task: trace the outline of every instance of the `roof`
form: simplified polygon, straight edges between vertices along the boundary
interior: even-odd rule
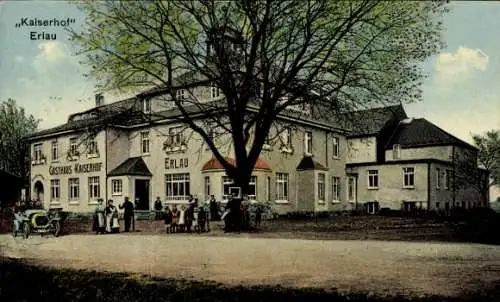
[[[129,107],[111,107],[112,104],[108,104],[78,114],[85,114],[95,112],[97,117],[78,120],[73,119],[77,114],[70,116],[68,123],[51,128],[39,131],[29,136],[28,139],[33,140],[39,137],[44,136],[56,135],[62,132],[71,131],[81,131],[99,125],[122,127],[134,126],[142,124],[155,122],[176,117],[181,115],[181,111],[177,108],[162,111],[151,114],[145,114],[139,109],[134,108],[134,103]],[[202,112],[208,115],[217,105],[215,101],[211,103],[201,104],[186,106],[184,108],[186,112],[191,113]]]
[[[152,176],[152,174],[148,168],[142,157],[133,157],[127,159],[121,164],[110,172],[109,171],[108,176],[122,176],[126,175],[145,176]]]
[[[212,158],[204,164],[201,169],[201,171],[212,170],[223,170],[224,168],[220,162],[215,158]],[[265,160],[259,158],[256,163],[254,167],[254,169],[259,170],[271,170],[271,168],[268,163],[264,161]],[[236,167],[236,164],[234,159],[229,157],[224,157],[224,158],[231,166]]]
[[[308,156],[304,156],[299,164],[296,169],[297,170],[329,170],[321,164],[314,160],[313,159],[312,157]]]
[[[399,121],[408,118],[408,117],[401,103],[393,106],[380,107],[364,110],[350,112],[339,118],[339,122],[351,131],[351,134],[347,137],[364,136],[377,135],[390,120]]]
[[[467,148],[477,150],[477,148],[455,137],[424,118],[420,118],[416,119],[410,119],[400,122],[385,147],[387,149],[392,149],[392,146],[398,144],[403,148],[407,148],[428,146],[451,145],[466,147]]]

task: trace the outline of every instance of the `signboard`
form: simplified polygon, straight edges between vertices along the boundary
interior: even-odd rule
[[[169,158],[165,158],[165,169],[175,169],[188,168],[188,158],[174,159]]]
[[[229,187],[229,193],[233,198],[240,199],[241,197],[241,188],[239,187]]]
[[[103,163],[92,163],[88,164],[79,164],[63,166],[50,166],[49,169],[49,174],[52,175],[73,174],[74,173],[76,174],[85,173],[100,172],[102,169]]]

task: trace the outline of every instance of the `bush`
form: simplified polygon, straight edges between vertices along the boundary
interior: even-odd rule
[[[256,201],[258,202],[251,203],[249,207],[250,216],[255,217],[257,210],[260,210],[262,214],[262,219],[265,220],[273,220],[277,219],[279,215],[272,203],[268,202],[260,202]]]

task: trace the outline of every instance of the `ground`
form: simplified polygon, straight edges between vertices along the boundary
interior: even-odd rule
[[[133,272],[149,274],[156,276],[218,281],[229,285],[242,284],[280,284],[284,286],[334,288],[348,292],[371,292],[377,294],[397,294],[457,296],[487,288],[500,277],[500,247],[488,245],[455,243],[451,244],[437,243],[343,240],[319,240],[256,238],[252,235],[234,234],[223,236],[210,236],[181,234],[171,235],[137,235],[129,234],[107,235],[70,235],[57,238],[34,236],[26,240],[5,234],[0,236],[0,256],[29,259],[34,263],[61,267]]]

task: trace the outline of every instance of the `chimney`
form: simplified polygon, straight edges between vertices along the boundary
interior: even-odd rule
[[[95,101],[96,107],[99,107],[104,105],[104,95],[103,97],[102,93],[99,93],[95,95]]]

